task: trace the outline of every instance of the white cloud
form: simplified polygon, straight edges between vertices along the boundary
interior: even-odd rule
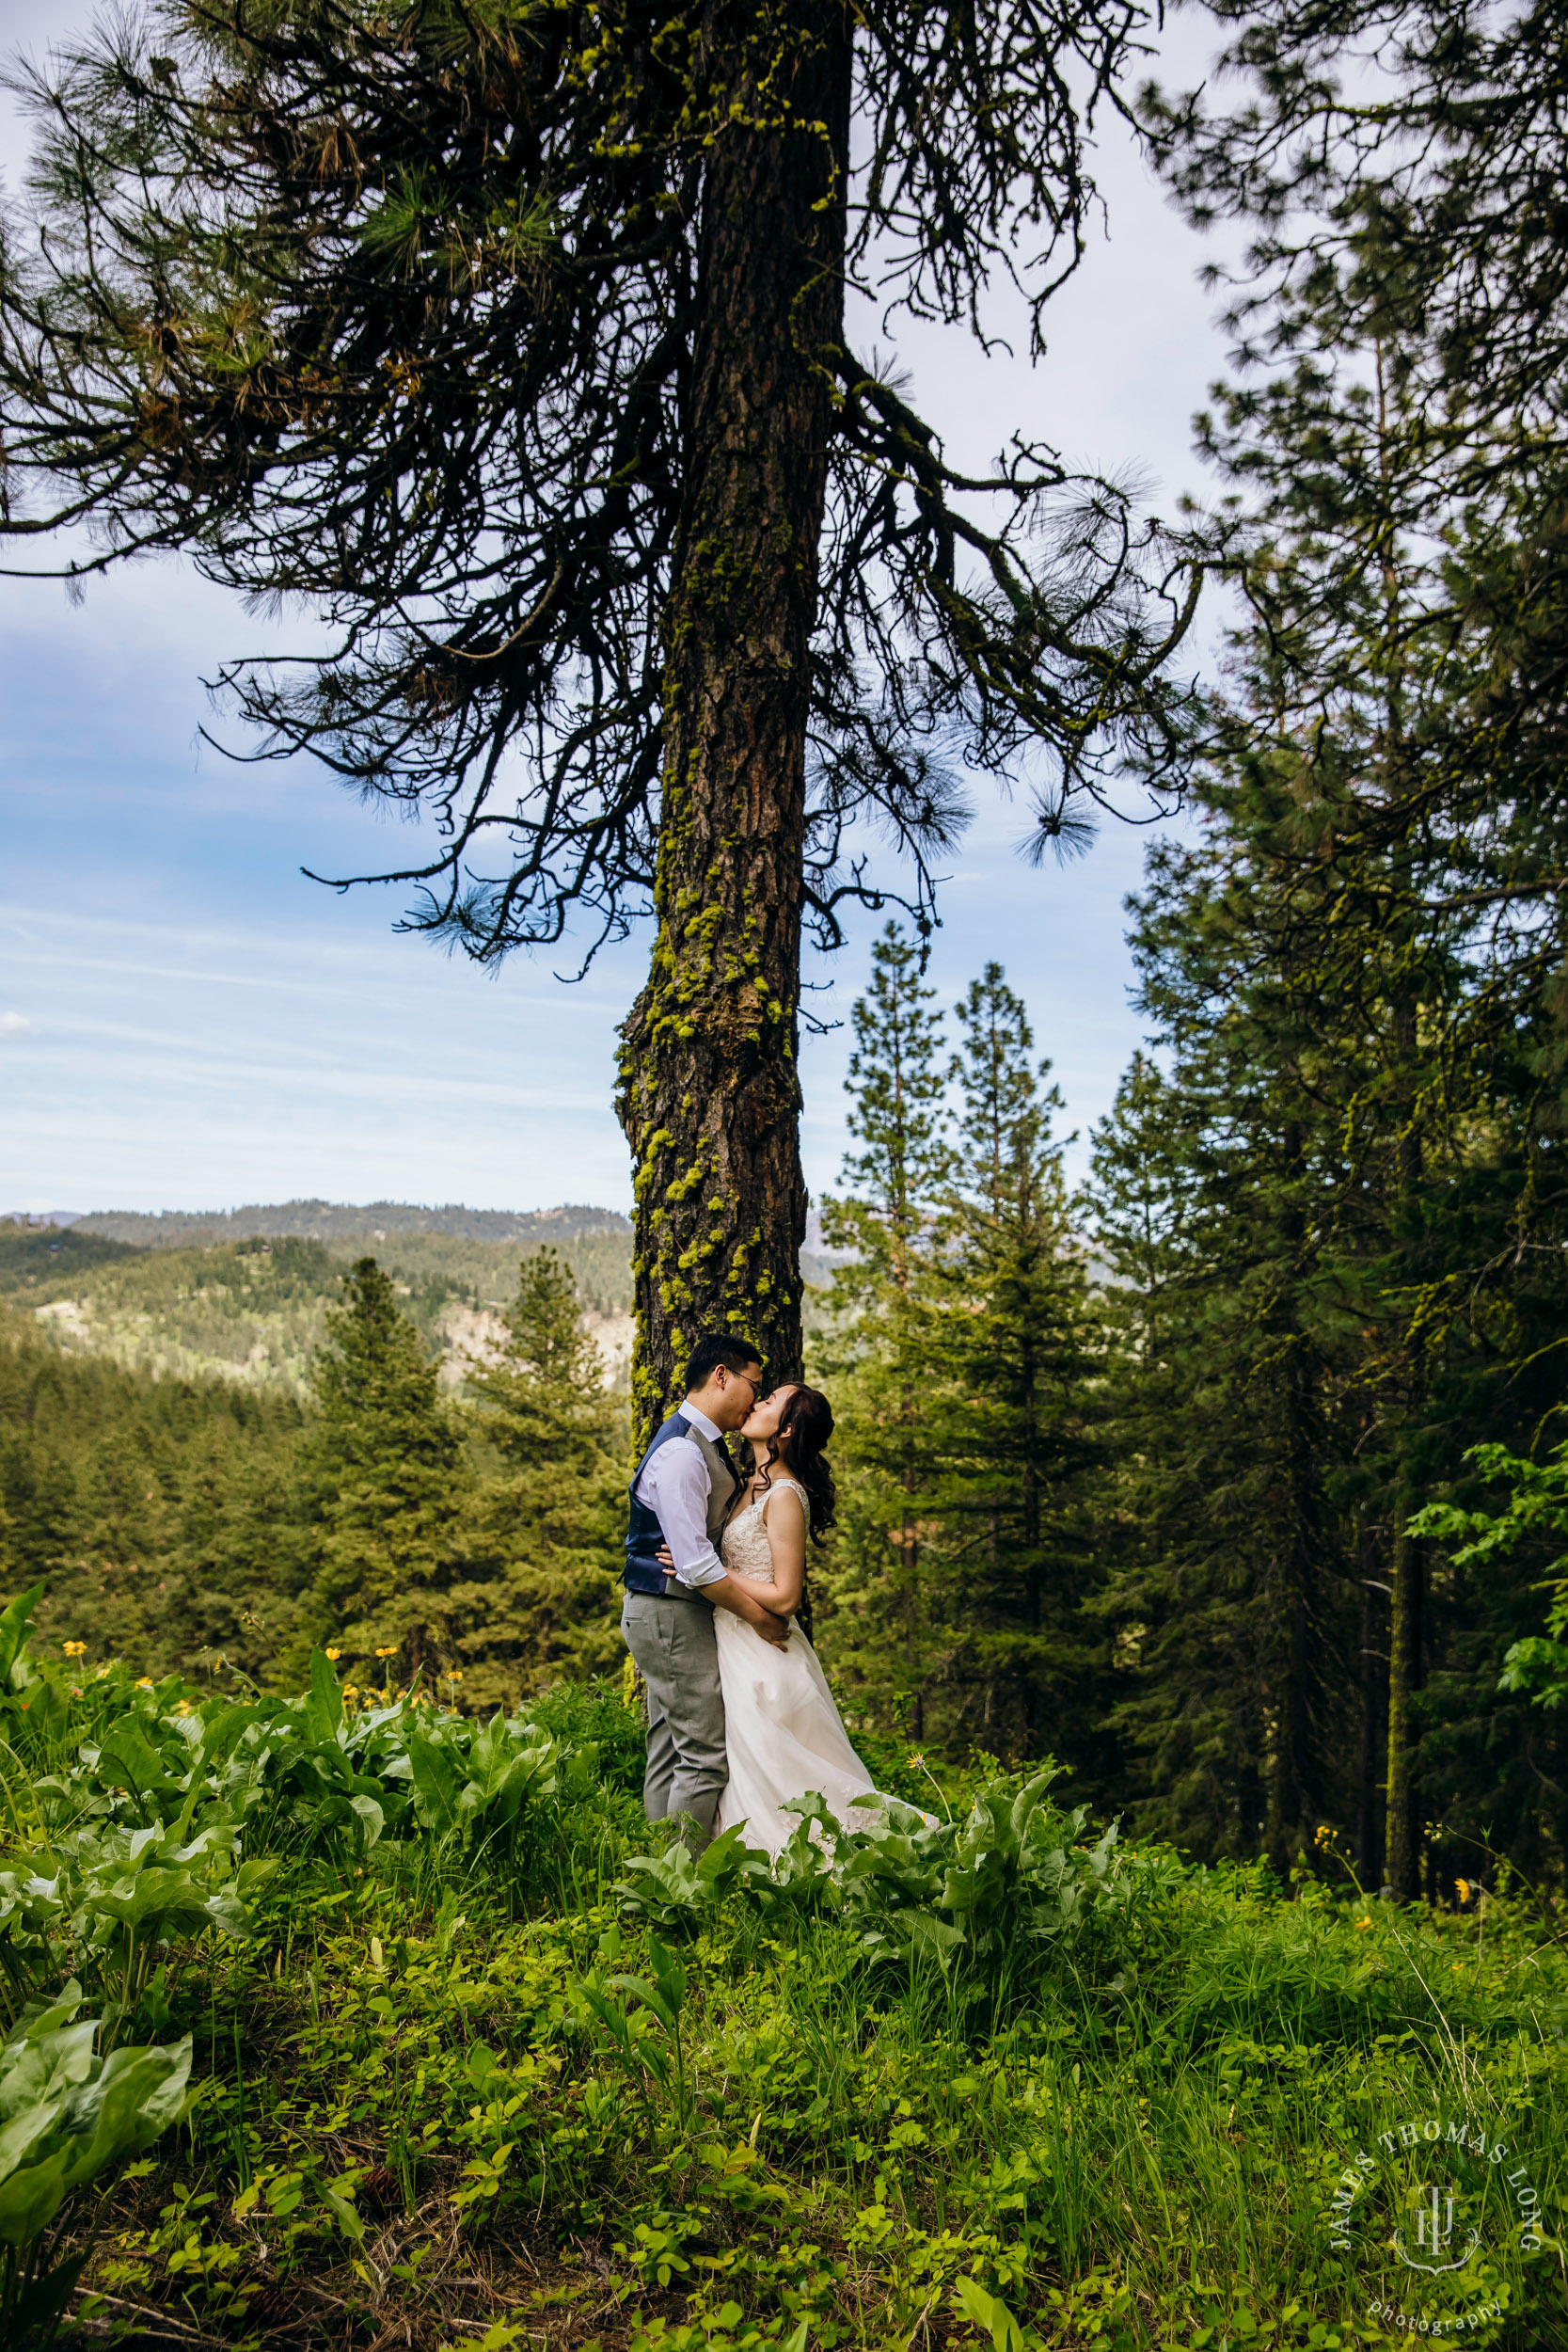
[[[0,1041],[36,1033],[36,1025],[21,1014],[10,1010],[0,1012]]]

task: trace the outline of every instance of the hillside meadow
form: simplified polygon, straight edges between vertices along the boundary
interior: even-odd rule
[[[1568,1959],[1558,1928],[1516,1884],[1448,1912],[1364,1900],[1341,1872],[1280,1885],[1263,1867],[1203,1869],[1085,1817],[1051,1766],[1009,1777],[985,1759],[934,1774],[918,1751],[872,1746],[889,1806],[847,1828],[807,1819],[774,1870],[733,1832],[695,1868],[641,1819],[641,1724],[619,1683],[561,1684],[515,1715],[470,1719],[420,1690],[348,1688],[322,1651],[300,1694],[39,1663],[25,1595],[0,1618],[0,1991],[11,2037],[0,2058],[0,2261],[6,2338],[135,2344],[703,2352],[911,2347],[1375,2346],[1437,2339],[1520,2348],[1566,2344],[1561,2243]],[[1435,2187],[1446,2268],[1419,2267]]]

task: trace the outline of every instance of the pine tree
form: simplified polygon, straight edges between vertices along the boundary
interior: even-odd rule
[[[890,1290],[906,1298],[919,1289],[921,1269],[929,1262],[936,1215],[951,1171],[942,1017],[929,1011],[937,992],[924,983],[925,951],[892,921],[872,948],[872,975],[866,994],[851,1009],[855,1044],[845,1082],[852,1102],[846,1125],[862,1149],[846,1153],[842,1180],[853,1189],[843,1198],[823,1200],[824,1234],[831,1246],[852,1254],[834,1279],[834,1299],[857,1305]]]
[[[1106,1766],[1096,1733],[1098,1651],[1080,1611],[1093,1549],[1087,1478],[1096,1458],[1090,1390],[1098,1355],[1083,1253],[1073,1233],[1052,1118],[1061,1096],[1040,1086],[1025,1009],[993,961],[956,1010],[961,1042],[949,1073],[960,1103],[927,1346],[938,1379],[932,1444],[944,1536],[943,1613],[950,1643],[943,1694],[943,1714],[989,1750],[1017,1760],[1053,1751],[1101,1782]]]
[[[1073,1741],[1075,1760],[1103,1775],[1105,1741],[1094,1728],[1097,1639],[1079,1612],[1091,1552],[1085,1480],[1095,1451],[1088,1427],[1093,1320],[1049,1121],[1059,1098],[1041,1089],[1024,1009],[993,964],[958,1009],[962,1049],[951,1059],[916,946],[893,924],[874,946],[871,985],[855,1006],[846,1195],[824,1205],[824,1234],[850,1256],[833,1277],[831,1330],[820,1350],[840,1429],[841,1528],[824,1582],[823,1645],[844,1685],[874,1717],[959,1752],[971,1740],[1017,1759]]]
[[[1465,535],[1433,449],[1418,377],[1386,353],[1314,350],[1316,278],[1272,323],[1292,363],[1272,383],[1233,387],[1204,428],[1211,453],[1247,492],[1253,514],[1230,551],[1256,621],[1233,640],[1229,693],[1214,702],[1193,787],[1209,820],[1199,848],[1156,856],[1136,929],[1145,1009],[1171,1057],[1164,1098],[1177,1184],[1161,1183],[1165,1263],[1148,1248],[1148,1184],[1132,1241],[1160,1296],[1143,1321],[1159,1338],[1126,1383],[1135,1567],[1113,1582],[1140,1669],[1120,1718],[1150,1756],[1154,1814],[1197,1842],[1258,1835],[1282,1865],[1320,1819],[1354,1823],[1363,1871],[1380,1878],[1379,1799],[1386,1794],[1388,1881],[1402,1899],[1440,1867],[1422,1822],[1480,1820],[1479,1788],[1501,1801],[1499,1712],[1481,1661],[1497,1612],[1408,1534],[1409,1515],[1455,1468],[1464,1438],[1513,1428],[1526,1393],[1550,1410],[1559,1383],[1538,1348],[1563,1214],[1552,1159],[1554,1027],[1532,943],[1484,914],[1500,866],[1527,873],[1542,841],[1501,787],[1491,738],[1477,729],[1479,638],[1455,618],[1441,534]],[[1135,1146],[1128,1136],[1113,1153],[1124,1194]]]
[[[830,1294],[831,1334],[821,1345],[821,1375],[831,1388],[836,1421],[835,1458],[844,1465],[839,1534],[832,1563],[814,1578],[827,1605],[817,1633],[847,1692],[881,1721],[906,1720],[916,1738],[926,1737],[927,1702],[946,1653],[936,1604],[945,1560],[933,1518],[937,1459],[931,1438],[935,1379],[929,1348],[942,1216],[951,1172],[943,1025],[922,975],[923,954],[896,923],[890,923],[873,947],[871,982],[851,1011],[855,1046],[848,1068],[849,1134],[859,1148],[846,1154],[843,1178],[853,1190],[823,1201],[823,1231],[829,1246],[850,1254],[835,1271]]]
[[[1137,1818],[1203,1851],[1270,1852],[1283,1869],[1335,1809],[1345,1645],[1338,1522],[1326,1501],[1328,1371],[1315,1312],[1322,1231],[1312,1213],[1323,1171],[1282,1037],[1272,1041],[1247,996],[1216,985],[1221,957],[1237,978],[1236,933],[1215,910],[1236,905],[1220,885],[1230,844],[1208,851],[1173,851],[1153,860],[1137,934],[1146,967],[1145,1002],[1175,1049],[1168,1077],[1141,1059],[1095,1139],[1092,1205],[1101,1247],[1117,1281],[1110,1308],[1124,1347],[1108,1400],[1117,1464],[1105,1512],[1107,1587],[1100,1598],[1129,1681],[1112,1718],[1144,1765]]]
[[[499,1471],[477,1486],[467,1525],[470,1572],[451,1595],[467,1697],[472,1704],[511,1701],[562,1677],[582,1677],[608,1669],[620,1659],[618,1569],[626,1510],[626,1435],[624,1407],[608,1392],[602,1360],[581,1313],[572,1270],[547,1248],[522,1259],[517,1295],[506,1313],[506,1342],[499,1356],[472,1373],[468,1385],[479,1405],[476,1437],[483,1456],[499,1456]]]
[[[468,1477],[456,1414],[440,1395],[436,1368],[398,1303],[393,1284],[373,1258],[363,1258],[343,1277],[345,1302],[329,1315],[329,1343],[312,1370],[317,1418],[308,1453],[319,1510],[314,1605],[319,1629],[361,1674],[432,1680],[459,1662],[452,1587],[461,1564],[461,1532],[468,1499]]]

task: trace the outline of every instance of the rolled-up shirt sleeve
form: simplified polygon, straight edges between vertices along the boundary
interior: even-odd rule
[[[687,1438],[673,1437],[657,1449],[638,1482],[638,1498],[655,1512],[673,1557],[676,1580],[694,1589],[720,1580],[727,1573],[705,1531],[711,1480],[700,1449]]]

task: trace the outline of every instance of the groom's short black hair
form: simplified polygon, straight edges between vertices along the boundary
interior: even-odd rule
[[[688,1360],[683,1377],[685,1392],[689,1393],[705,1386],[716,1369],[721,1366],[734,1373],[742,1375],[752,1366],[760,1366],[762,1359],[759,1350],[753,1343],[731,1334],[714,1333],[705,1337],[696,1343]]]

